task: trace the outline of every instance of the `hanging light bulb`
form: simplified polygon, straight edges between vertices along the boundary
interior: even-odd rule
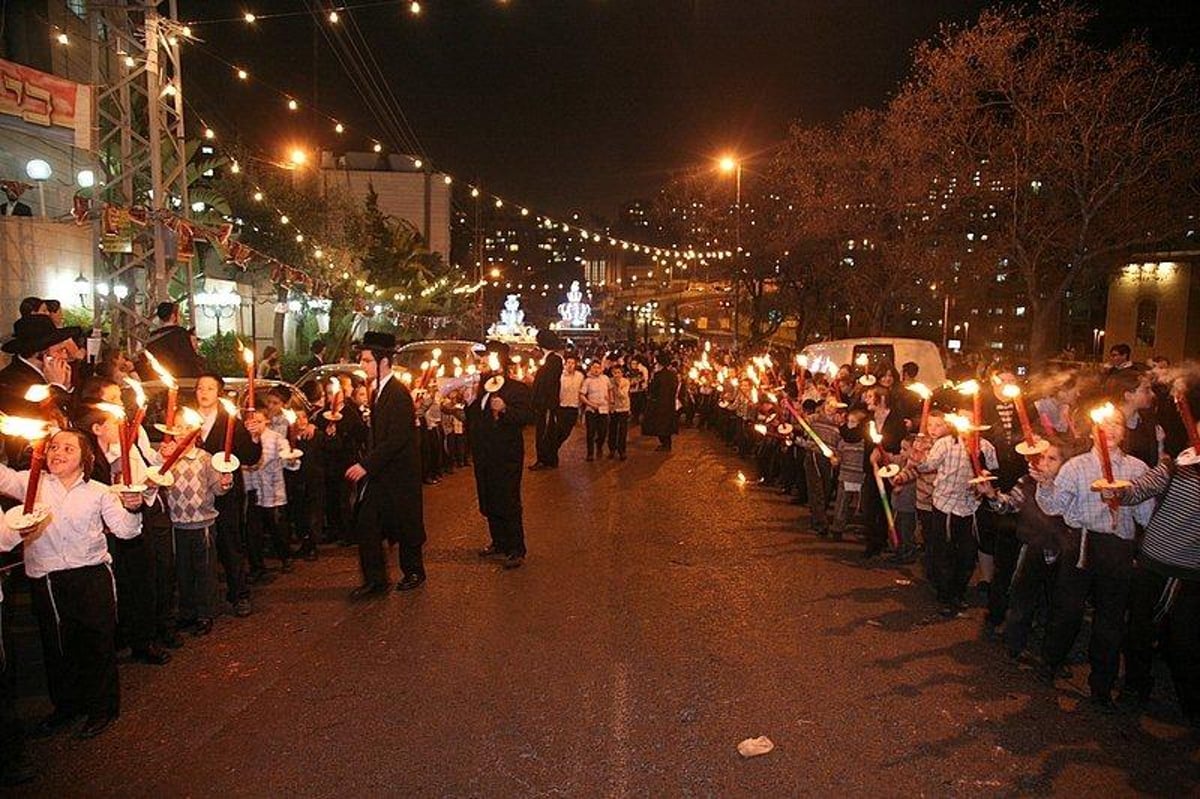
[[[239,68],[236,73],[239,80],[248,80],[248,75],[247,70]]]
[[[295,237],[295,241],[298,243],[303,243],[304,239],[303,233],[302,235],[298,233]]]
[[[211,140],[215,139],[215,132],[210,128],[206,128],[204,132],[204,136],[206,140]]]
[[[480,195],[478,188],[472,188],[471,191],[471,197],[474,198],[478,198]]]
[[[280,216],[280,223],[283,225],[288,225],[290,221],[289,217],[285,214]]]
[[[136,66],[136,62],[132,55],[126,55],[124,59],[124,63],[127,68],[133,68]]]
[[[288,109],[292,111],[298,111],[298,102],[294,99],[289,99],[287,105]]]
[[[451,185],[453,181],[452,177],[449,175],[445,175],[444,178],[444,183],[447,185]]]
[[[255,14],[248,12],[246,12],[243,17],[245,22],[249,24],[252,24],[256,22],[257,18]]]
[[[420,159],[414,159],[413,164],[415,168],[420,169],[423,167],[423,161]]]
[[[417,0],[413,0],[409,6],[410,13],[415,16],[421,14],[422,10],[422,6]]]
[[[335,24],[340,21],[339,13],[335,10],[329,11],[328,19],[330,23]]]
[[[502,199],[498,198],[497,198],[495,202],[495,207],[497,208],[501,208],[503,207],[503,203]]]
[[[376,153],[381,153],[383,148],[381,143],[375,142],[372,150]]]
[[[70,41],[68,35],[64,32],[59,32],[55,38],[58,43],[62,45],[69,45]]]
[[[234,160],[231,164],[231,172],[234,174],[239,174],[241,170],[238,162]]]
[[[257,191],[253,193],[253,198],[255,202],[262,202],[263,198],[263,195],[261,191]]]
[[[344,127],[341,122],[336,123],[334,128],[336,133],[341,134],[344,132]]]
[[[184,37],[190,38],[192,36],[192,32],[190,27],[185,25],[182,29],[182,33]]]

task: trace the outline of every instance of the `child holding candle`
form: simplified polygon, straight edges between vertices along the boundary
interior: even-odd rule
[[[1148,471],[1145,464],[1120,450],[1125,433],[1125,419],[1121,412],[1108,406],[1108,416],[1094,425],[1092,450],[1068,460],[1055,476],[1041,465],[1031,465],[1030,473],[1038,483],[1036,499],[1044,514],[1062,516],[1071,533],[1055,585],[1044,648],[1045,677],[1053,680],[1065,661],[1079,631],[1089,595],[1094,605],[1089,657],[1091,668],[1089,679],[1092,701],[1103,707],[1111,707],[1111,692],[1117,676],[1135,551],[1136,524],[1148,524],[1154,505],[1149,499],[1134,506],[1109,506],[1108,495],[1092,489],[1095,482],[1117,480],[1136,481]]]
[[[250,421],[263,426],[260,436],[262,455],[258,463],[245,467],[246,490],[253,506],[248,524],[249,554],[252,569],[261,572],[265,570],[263,559],[263,537],[269,539],[275,555],[281,562],[281,573],[290,573],[293,554],[290,547],[288,526],[285,511],[288,501],[284,471],[299,469],[299,461],[289,459],[291,448],[287,438],[267,427],[264,411],[248,411]]]
[[[181,441],[166,441],[163,445],[164,456],[171,455],[180,447],[187,447],[173,468],[174,484],[165,490],[175,539],[176,566],[179,594],[179,629],[192,631],[195,636],[207,635],[211,630],[215,613],[211,600],[216,592],[215,568],[213,563],[215,530],[218,513],[215,504],[217,496],[223,495],[233,486],[233,475],[219,473],[212,467],[210,454],[186,438]]]
[[[76,736],[88,738],[101,734],[119,714],[119,689],[115,645],[116,605],[105,530],[119,538],[133,538],[141,532],[141,496],[134,494],[116,494],[107,486],[88,479],[94,467],[93,447],[81,431],[67,430],[56,433],[48,443],[45,460],[47,473],[39,483],[38,502],[54,509],[49,521],[31,531],[6,531],[6,546],[12,547],[16,535],[24,544],[24,569],[31,582],[34,607],[41,636],[48,688],[55,710],[37,729],[42,734],[52,734],[65,728],[82,715],[88,717]],[[0,465],[0,494],[18,499],[24,497],[32,475]]]
[[[934,442],[926,455],[916,448],[912,454],[916,472],[920,474],[935,473],[932,497],[933,512],[932,527],[925,542],[932,548],[931,557],[940,615],[950,619],[967,607],[966,590],[976,565],[978,533],[976,513],[982,501],[971,482],[976,476],[976,466],[970,450],[972,442],[963,440],[974,437],[974,432],[962,432],[958,435],[947,435]],[[979,440],[978,465],[994,470],[998,464],[995,449],[989,441]]]
[[[1129,630],[1124,643],[1126,675],[1121,699],[1141,704],[1149,698],[1153,685],[1153,663],[1156,638],[1167,660],[1181,708],[1193,727],[1200,726],[1200,598],[1200,527],[1195,523],[1200,510],[1200,465],[1165,463],[1145,474],[1119,495],[1123,505],[1136,505],[1152,497],[1160,500],[1141,541],[1130,597]],[[1181,415],[1191,420],[1190,438],[1199,434],[1191,408],[1200,406],[1200,384],[1193,383],[1186,392],[1178,393]]]

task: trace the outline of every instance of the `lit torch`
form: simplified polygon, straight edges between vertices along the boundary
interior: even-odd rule
[[[238,348],[242,359],[245,364],[248,384],[246,403],[247,411],[252,412],[256,409],[255,403],[256,399],[255,395],[256,391],[255,382],[255,356],[252,349],[243,346],[238,339]]]
[[[909,390],[918,395],[922,400],[922,409],[918,431],[921,436],[927,436],[928,432],[928,423],[931,407],[932,391],[922,383],[914,382],[908,386]]]
[[[1116,410],[1110,401],[1103,405],[1091,410],[1089,415],[1093,423],[1093,432],[1095,439],[1095,444],[1100,456],[1103,478],[1093,482],[1091,488],[1096,492],[1113,491],[1131,487],[1132,483],[1126,480],[1115,480],[1109,447],[1109,439],[1103,426],[1112,419]],[[1111,512],[1114,528],[1117,526],[1121,500],[1115,495],[1111,495],[1105,501]],[[1079,559],[1076,565],[1080,568],[1084,568],[1086,561],[1087,529],[1085,527],[1081,538]]]
[[[1186,385],[1184,379],[1179,379],[1175,382],[1173,394],[1176,406],[1187,432],[1190,447],[1179,454],[1177,460],[1178,465],[1193,465],[1200,462],[1200,436],[1194,415],[1186,396]]]
[[[900,471],[894,465],[888,465],[873,470],[874,478],[883,508],[888,529],[888,536],[893,546],[899,548],[900,540],[896,526],[892,509],[884,484],[885,477],[893,477]],[[883,437],[877,428],[875,422],[872,418],[869,422],[869,437],[878,449],[882,443]]]
[[[199,413],[194,410],[185,407],[181,411],[183,426],[187,431],[175,444],[175,448],[164,460],[160,467],[151,466],[147,471],[147,479],[162,487],[168,487],[174,484],[174,477],[170,474],[170,470],[189,449],[195,441],[201,431],[203,420]]]
[[[178,394],[178,384],[174,377],[165,369],[152,353],[146,350],[145,355],[152,369],[158,376],[160,380],[167,388],[167,403],[164,423],[167,428],[173,428],[175,420]]]
[[[121,481],[124,486],[128,487],[132,485],[131,472],[131,452],[132,440],[125,430],[126,413],[124,407],[118,404],[101,402],[96,404],[96,408],[111,416],[117,421],[118,425],[121,472]]]
[[[23,505],[12,508],[5,515],[5,520],[9,527],[20,532],[30,531],[39,525],[48,515],[48,509],[39,506],[35,512],[35,503],[42,471],[45,461],[45,446],[50,434],[49,423],[43,420],[0,415],[0,434],[27,439],[33,448],[28,481],[24,497]]]
[[[1022,398],[1022,390],[1015,384],[1006,384],[1001,389],[1002,396],[1015,405],[1023,436],[1023,441],[1018,443],[1015,448],[1017,452],[1027,458],[1031,463],[1035,464],[1040,460],[1040,456],[1050,447],[1049,442],[1036,436],[1025,403]]]
[[[220,397],[219,401],[227,414],[227,418],[222,452],[212,458],[212,467],[219,473],[230,474],[236,471],[240,465],[239,459],[232,452],[236,421],[238,417],[238,410],[235,404],[225,397]]]

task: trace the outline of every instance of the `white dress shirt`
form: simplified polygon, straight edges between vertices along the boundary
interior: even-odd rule
[[[38,501],[51,509],[51,519],[45,531],[35,540],[24,545],[24,564],[26,575],[31,578],[40,578],[56,571],[111,563],[105,530],[122,539],[134,538],[141,533],[141,515],[126,511],[117,495],[109,486],[80,477],[68,487],[50,473],[44,473],[39,483]],[[18,472],[0,465],[0,493],[15,499],[23,499],[29,477],[29,471]],[[17,533],[5,527],[1,532],[0,549],[11,549],[20,539]]]
[[[1037,504],[1047,515],[1060,515],[1068,526],[1097,532],[1114,534],[1126,540],[1133,540],[1136,532],[1135,522],[1144,525],[1148,525],[1154,509],[1154,499],[1148,499],[1134,506],[1118,506],[1114,525],[1114,512],[1102,499],[1100,493],[1091,489],[1092,483],[1102,478],[1103,469],[1099,455],[1093,450],[1066,461],[1052,483],[1039,486],[1036,493]],[[1150,469],[1139,459],[1113,450],[1110,455],[1114,479],[1136,481]]]
[[[594,377],[589,376],[584,379],[580,391],[582,399],[586,401],[588,412],[597,412],[603,415],[608,415],[610,411],[610,399],[611,385],[608,377],[602,374]]]
[[[576,371],[569,373],[564,372],[560,381],[560,395],[559,406],[576,408],[580,407],[580,393],[584,380],[583,372]]]

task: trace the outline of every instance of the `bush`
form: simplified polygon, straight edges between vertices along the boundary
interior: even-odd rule
[[[235,377],[244,375],[242,363],[237,350],[236,336],[234,332],[227,332],[219,335],[215,335],[200,342],[200,354],[206,359],[209,370],[225,377]]]

